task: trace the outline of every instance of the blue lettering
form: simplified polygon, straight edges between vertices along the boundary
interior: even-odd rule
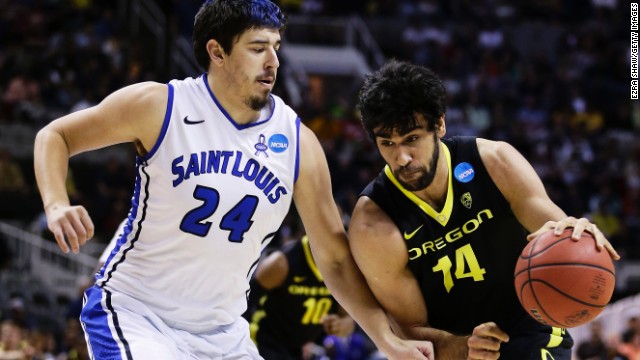
[[[185,156],[182,155],[175,158],[172,162],[171,168],[172,174],[176,176],[172,181],[173,187],[176,187],[186,180],[203,174],[212,173],[227,174],[230,169],[230,175],[237,177],[243,178],[252,183],[263,193],[272,204],[275,204],[282,196],[288,194],[287,190],[284,186],[280,185],[281,181],[266,166],[262,166],[259,161],[253,158],[248,158],[245,164],[242,160],[244,154],[240,151],[230,151],[210,150],[189,154],[188,164],[184,164]],[[232,160],[233,166],[229,169]],[[285,148],[289,144],[284,144]],[[235,160],[231,158],[235,156]]]
[[[210,173],[213,171],[212,170],[216,173],[220,172],[219,171],[220,163],[220,151],[209,151],[208,165],[206,173]]]
[[[204,152],[201,152],[200,170],[200,174],[202,174],[206,172],[206,157],[207,153],[203,151]]]
[[[263,167],[257,177],[255,181],[256,186],[261,190],[265,188],[273,176],[274,176],[273,173],[269,172],[265,179],[264,177],[265,173],[269,171],[266,167]]]
[[[197,154],[193,153],[194,154],[191,154],[188,166],[184,176],[184,179],[189,179],[192,173],[196,176],[200,175],[198,163],[199,161]]]
[[[287,193],[286,188],[282,187],[284,186],[279,186],[275,191],[274,193],[267,196],[268,200],[273,204],[275,204],[279,199],[281,195],[286,195]]]
[[[233,156],[233,152],[231,151],[223,151],[222,150],[221,155],[223,159],[223,163],[222,166],[221,173],[226,174],[227,172],[227,168],[229,160],[230,157]]]
[[[242,152],[238,151],[236,153],[236,157],[235,161],[231,174],[234,176],[238,177],[242,177],[242,172],[240,172],[239,167],[240,169],[240,165],[242,158]]]
[[[246,166],[245,164],[244,175],[245,179],[249,181],[253,181],[256,178],[258,170],[260,166],[258,162],[254,159],[248,159]]]
[[[173,160],[172,165],[172,174],[177,175],[177,178],[173,180],[173,187],[177,187],[183,180],[184,178],[183,172],[184,174],[184,168],[179,164],[183,161],[184,157],[180,156]]]
[[[263,191],[264,194],[266,195],[270,194],[268,193],[281,181],[277,178],[275,178]]]

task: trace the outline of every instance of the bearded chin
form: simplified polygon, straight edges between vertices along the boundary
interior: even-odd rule
[[[396,176],[396,178],[398,181],[405,189],[413,192],[422,190],[428,187],[432,183],[435,176],[435,167],[431,167],[431,171],[424,171],[421,177],[410,183],[405,182]]]
[[[430,163],[429,170],[424,169],[422,176],[410,183],[401,180],[398,174],[394,174],[399,183],[407,190],[415,192],[416,191],[420,191],[428,187],[433,181],[436,173],[438,162],[439,155],[439,151],[440,147],[437,141],[437,139],[434,134],[436,146]]]
[[[268,93],[264,95],[266,96],[260,97],[254,96],[249,98],[248,100],[248,104],[247,104],[251,109],[255,111],[259,111],[261,110],[268,104],[269,100],[269,93]]]

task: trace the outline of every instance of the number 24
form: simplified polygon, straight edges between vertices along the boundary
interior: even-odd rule
[[[205,220],[211,216],[217,209],[220,201],[220,193],[215,189],[199,185],[197,185],[192,196],[196,199],[204,202],[201,205],[187,212],[180,223],[180,230],[197,236],[204,237],[209,233],[212,223]],[[251,227],[253,223],[252,218],[256,210],[259,201],[257,197],[252,195],[246,195],[223,216],[220,223],[220,229],[229,231],[228,241],[233,242],[242,242],[244,239],[244,235]]]

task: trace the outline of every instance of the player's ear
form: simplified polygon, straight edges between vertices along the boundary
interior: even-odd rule
[[[440,118],[436,121],[435,126],[436,133],[439,138],[440,138],[444,137],[446,133],[445,114],[442,114]]]
[[[223,56],[224,51],[221,46],[219,42],[218,43],[215,39],[211,39],[207,42],[206,47],[207,51],[209,55],[211,62],[218,66],[222,65],[224,59]]]

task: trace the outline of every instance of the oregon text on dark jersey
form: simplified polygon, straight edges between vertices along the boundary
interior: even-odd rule
[[[271,290],[259,300],[258,307],[251,317],[251,332],[261,354],[266,360],[275,359],[289,360],[302,358],[301,349],[303,344],[317,339],[323,332],[321,320],[326,314],[337,312],[337,304],[326,287],[312,257],[307,237],[305,235],[302,240],[286,246],[283,250],[289,265],[289,271],[283,285]]]

